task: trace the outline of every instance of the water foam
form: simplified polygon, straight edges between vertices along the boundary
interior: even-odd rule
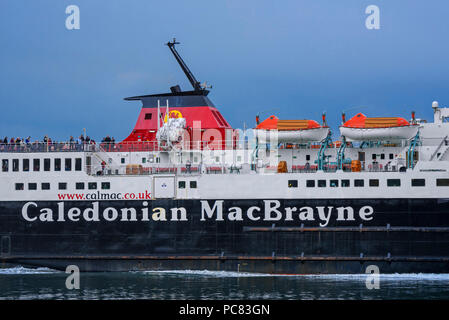
[[[288,274],[278,274],[258,273],[223,271],[199,270],[151,270],[147,271],[134,271],[147,274],[162,275],[179,275],[196,276],[225,278],[228,277],[286,277],[312,279],[326,279],[356,281],[361,280],[365,281],[369,274],[306,274],[302,275]],[[411,273],[407,273],[401,274],[397,273],[393,274],[384,274],[380,273],[380,280],[393,281],[417,281],[421,280],[430,281],[449,281],[449,273],[439,274]]]
[[[59,271],[44,267],[34,268],[29,268],[21,266],[15,266],[17,267],[5,268],[0,268],[0,274],[3,275],[27,274],[40,274],[55,273]]]
[[[424,273],[407,273],[401,274],[397,273],[393,274],[385,274],[379,273],[380,280],[403,281],[415,281],[419,280],[434,281],[449,281],[449,274],[445,273],[444,274]],[[365,280],[367,276],[372,274],[321,274],[317,275],[303,275],[299,277],[312,278],[328,279],[343,280]]]
[[[215,277],[224,278],[227,277],[268,277],[281,276],[276,274],[254,273],[243,272],[223,271],[199,270],[151,270],[147,271],[136,271],[148,274],[180,275],[194,276]]]

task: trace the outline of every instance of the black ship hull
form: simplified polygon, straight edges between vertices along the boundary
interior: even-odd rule
[[[43,266],[63,270],[69,265],[77,265],[81,271],[107,271],[201,269],[284,274],[346,273],[364,273],[369,265],[376,265],[382,273],[449,273],[449,199],[336,199],[221,200],[161,200],[146,201],[38,201],[22,202],[8,201],[0,202],[0,262],[35,266]]]

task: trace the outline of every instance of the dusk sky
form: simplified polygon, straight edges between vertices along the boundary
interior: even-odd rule
[[[349,118],[360,111],[370,116],[401,116],[409,119],[411,110],[416,111],[417,118],[433,119],[431,104],[436,99],[443,106],[449,106],[449,0],[414,1],[410,0],[327,0],[288,1],[224,0],[220,1],[76,0],[0,0],[0,109],[0,137],[25,137],[31,135],[34,141],[47,134],[57,140],[67,140],[70,135],[79,136],[85,127],[89,136],[98,140],[109,134],[119,141],[127,137],[136,122],[141,106],[140,101],[123,101],[124,97],[167,92],[170,86],[178,84],[185,90],[192,89],[165,43],[175,37],[181,43],[177,49],[198,80],[213,85],[209,97],[233,127],[253,126],[258,112],[262,120],[274,113],[281,119],[313,119],[321,121],[321,115],[324,111],[337,139],[343,109]],[[68,5],[77,5],[80,10],[80,30],[67,30],[65,23],[68,16],[65,11]],[[367,29],[365,8],[374,4],[380,8],[380,29]]]

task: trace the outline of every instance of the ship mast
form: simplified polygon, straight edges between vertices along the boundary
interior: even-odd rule
[[[181,57],[174,46],[180,43],[176,41],[175,37],[172,42],[169,42],[165,44],[169,47],[175,58],[179,64],[181,68],[187,77],[192,86],[194,90],[194,91],[203,92],[209,92],[206,90],[206,86],[202,86],[199,81],[197,81],[195,77]]]

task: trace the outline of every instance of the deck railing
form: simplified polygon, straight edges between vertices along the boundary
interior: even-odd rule
[[[0,152],[24,153],[47,152],[83,152],[90,144],[86,143],[66,142],[38,142],[26,143],[22,142],[20,143],[7,143],[9,144],[0,143]]]
[[[106,152],[110,152],[167,151],[172,150],[177,151],[186,150],[184,151],[195,150],[212,150],[231,149],[254,149],[254,142],[242,141],[231,141],[213,140],[211,141],[183,141],[169,146],[163,142],[151,141],[119,142],[120,143],[104,142],[99,142],[55,141],[48,142],[36,141],[34,142],[0,143],[0,152],[16,152],[20,153],[31,152],[73,152],[96,151],[100,147]],[[317,149],[320,147],[319,143],[303,144],[284,144],[279,144],[278,149]],[[441,146],[449,144],[448,138],[421,138],[422,145],[438,146],[436,153]],[[390,143],[386,142],[373,144],[373,147],[405,147],[409,142],[404,140],[403,143]],[[337,148],[339,145],[335,143],[328,147],[330,149]],[[360,145],[351,145],[347,147],[360,147]]]
[[[221,165],[199,164],[190,164],[192,165],[180,164],[176,165],[168,164],[154,164],[147,166],[134,164],[122,165],[103,165],[99,164],[93,165],[86,165],[85,170],[88,174],[100,176],[123,175],[134,175],[138,176],[147,175],[162,175],[166,174],[173,175],[188,175],[211,174],[239,174],[245,172],[242,165],[228,164]],[[287,172],[290,173],[313,173],[318,172],[317,165],[305,166],[307,165],[292,165]],[[368,165],[366,169],[362,169],[361,172],[399,172],[399,166],[374,166]],[[257,172],[277,172],[277,166],[268,166],[261,168],[257,168]],[[338,168],[334,165],[325,165],[323,171],[329,173],[336,173]],[[352,172],[351,166],[344,166],[342,172]],[[249,165],[246,170],[250,170]]]
[[[109,175],[139,175],[137,176],[146,175],[164,174],[187,175],[196,175],[201,173],[201,166],[197,165],[193,165],[189,168],[185,166],[175,166],[168,164],[165,165],[145,167],[141,165],[124,165],[112,166],[90,165],[86,165],[85,169],[88,174],[100,176],[103,175],[111,176]],[[207,166],[205,168],[205,173],[212,173],[211,168]],[[219,170],[221,174],[222,169],[221,166]],[[227,168],[223,168],[224,172],[226,172]]]
[[[224,145],[226,149],[248,149],[248,143],[241,143],[228,148],[224,141],[198,141],[186,144],[178,144],[169,146],[165,144],[154,141],[122,142],[118,143],[104,142],[99,143],[89,142],[80,143],[76,142],[55,142],[37,142],[27,143],[23,142],[15,143],[0,143],[0,152],[26,153],[41,152],[97,152],[101,150],[103,152],[146,152],[157,151],[208,150],[222,150]]]

